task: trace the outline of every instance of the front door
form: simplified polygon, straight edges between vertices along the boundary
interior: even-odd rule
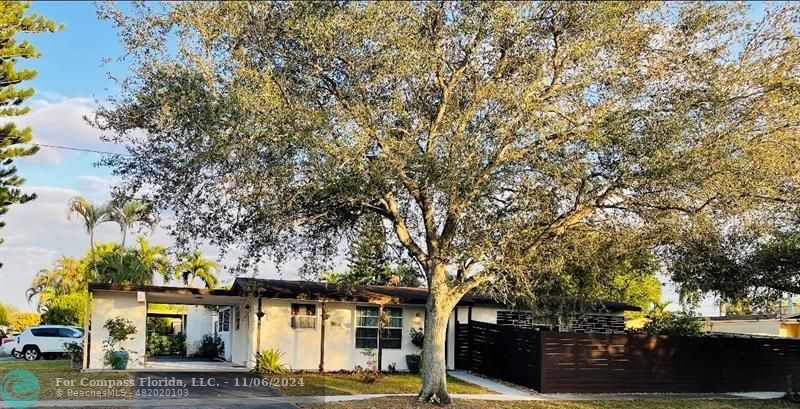
[[[224,346],[223,353],[220,357],[227,361],[231,360],[232,349],[231,336],[231,329],[232,307],[221,307],[218,314],[218,334],[222,341]]]

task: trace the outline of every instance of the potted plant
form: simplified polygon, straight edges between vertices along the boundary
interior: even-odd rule
[[[83,345],[75,342],[74,342],[64,344],[65,352],[70,359],[72,369],[82,369],[83,363]]]
[[[126,369],[129,360],[130,354],[122,345],[125,341],[130,340],[132,335],[136,334],[137,330],[132,321],[128,319],[118,316],[118,317],[110,319],[105,322],[104,327],[108,332],[108,339],[104,341],[105,357],[105,364],[110,366],[115,370],[122,370]]]
[[[420,354],[411,354],[405,356],[407,365],[409,371],[413,373],[418,373],[420,369],[421,358]],[[412,328],[410,333],[412,344],[416,346],[421,351],[424,344],[424,333],[422,329]]]

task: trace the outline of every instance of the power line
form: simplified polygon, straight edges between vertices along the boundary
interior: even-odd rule
[[[82,152],[89,153],[102,154],[111,155],[130,156],[125,154],[90,149],[67,146],[46,144],[40,143],[33,143],[34,146],[49,148],[66,150]]]

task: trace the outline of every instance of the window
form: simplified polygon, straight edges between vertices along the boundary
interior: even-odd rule
[[[379,323],[379,309],[376,307],[372,307],[358,306],[356,310],[356,348],[362,349],[373,348],[377,348],[377,339]]]
[[[230,309],[225,309],[227,310],[219,311],[218,316],[218,332],[226,332],[230,331]]]
[[[381,334],[381,349],[401,349],[403,328],[402,319],[402,308],[384,308],[384,312],[388,317],[387,323]]]
[[[35,328],[37,329],[32,329],[31,332],[34,336],[41,337],[59,337],[59,329],[57,328]]]
[[[356,332],[356,348],[362,349],[378,347],[378,333],[380,320],[378,307],[357,307]],[[400,349],[402,342],[402,334],[403,330],[402,321],[402,308],[385,308],[383,313],[387,316],[387,320],[381,334],[381,349]]]
[[[291,327],[297,329],[312,329],[316,328],[316,305],[312,304],[291,304]]]
[[[68,338],[78,338],[81,336],[78,332],[68,328],[59,328],[58,330],[59,334],[58,335],[59,337]]]
[[[240,307],[236,307],[235,310],[235,330],[237,330],[237,332],[240,328],[240,324],[241,316],[240,312],[241,308]]]

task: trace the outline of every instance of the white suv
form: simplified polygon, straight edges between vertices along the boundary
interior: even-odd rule
[[[43,357],[49,358],[65,354],[65,344],[74,343],[83,344],[83,330],[79,328],[75,327],[59,325],[42,325],[29,328],[18,335],[15,339],[15,344],[12,350],[12,355],[30,361],[38,360]]]

